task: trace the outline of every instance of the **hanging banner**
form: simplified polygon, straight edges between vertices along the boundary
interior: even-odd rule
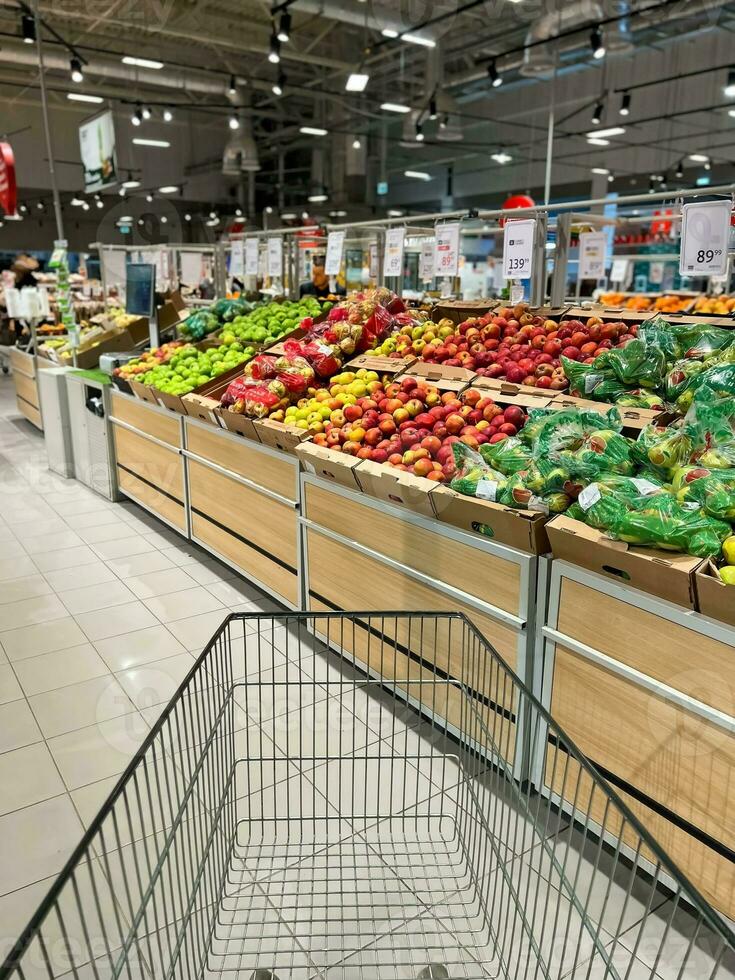
[[[245,240],[245,267],[244,269],[245,275],[258,276],[259,272],[259,242],[257,238],[250,238]]]
[[[341,269],[345,234],[345,230],[328,232],[327,247],[325,263],[325,274],[329,276],[335,276],[339,275]]]
[[[283,270],[283,239],[279,236],[274,236],[267,239],[267,273],[270,278],[281,278]]]
[[[436,225],[435,254],[435,275],[441,277],[457,277],[459,266],[459,236],[460,228],[459,223],[448,223]]]
[[[229,272],[230,277],[241,277],[245,274],[244,257],[244,244],[242,240],[236,240],[231,242],[231,248]]]
[[[686,204],[682,208],[682,222],[680,264],[680,275],[684,277],[722,275],[726,272],[732,203],[729,199],[699,203]]]
[[[398,277],[402,276],[403,270],[403,257],[406,227],[392,227],[387,230],[385,243],[384,267],[383,272],[385,277]]]
[[[503,273],[505,279],[514,279],[518,280],[531,278],[533,262],[533,249],[536,227],[536,219],[514,219],[507,221],[504,230]]]
[[[604,276],[607,241],[607,237],[604,231],[580,232],[579,239],[579,259],[578,280],[588,279],[599,280]]]
[[[93,192],[118,183],[114,121],[112,111],[107,110],[80,125],[79,130],[80,148],[84,174],[84,188],[86,192]]]
[[[429,282],[433,280],[435,276],[435,255],[436,239],[431,239],[422,243],[419,265],[419,277],[422,282]]]
[[[17,191],[14,155],[11,145],[7,142],[0,142],[0,203],[6,215],[15,215],[17,206]]]

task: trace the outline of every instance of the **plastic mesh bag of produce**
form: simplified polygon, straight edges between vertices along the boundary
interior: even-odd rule
[[[615,402],[633,390],[621,382],[610,368],[604,369],[598,365],[599,357],[591,364],[579,362],[562,357],[561,361],[564,372],[570,383],[570,393],[577,397],[587,398],[598,401]]]
[[[479,452],[485,462],[490,466],[507,475],[526,469],[530,466],[533,459],[532,449],[517,437],[510,437],[497,443],[486,443],[480,446]]]
[[[532,446],[536,441],[543,427],[547,421],[558,413],[549,409],[531,409],[527,418],[526,423],[519,433],[518,438],[528,446]]]
[[[694,447],[689,461],[708,468],[723,469],[735,467],[735,397],[721,397],[706,384],[700,390],[685,419],[685,425],[692,438]]]
[[[464,443],[458,442],[452,444],[452,448],[456,470],[455,474],[449,486],[461,494],[491,501],[497,501],[508,479],[503,474],[489,466],[483,459],[480,454]]]
[[[363,352],[371,349],[391,331],[393,323],[393,312],[399,313],[405,311],[405,306],[399,301],[402,309],[389,310],[382,306],[378,306],[373,313],[364,323],[361,335],[357,342],[357,352]]]
[[[264,380],[274,377],[276,373],[276,357],[272,355],[265,355],[261,354],[252,359],[245,367],[244,372],[247,376],[257,380]]]
[[[674,496],[667,494],[660,494],[639,501],[635,509],[627,511],[611,526],[610,531],[615,537],[633,545],[652,546],[667,550],[685,552],[697,557],[716,557],[720,553],[722,543],[732,530],[728,524],[710,517],[700,509],[680,504]]]
[[[544,514],[564,512],[571,502],[571,498],[560,492],[552,492],[541,494],[533,490],[529,484],[538,485],[533,470],[527,471],[519,471],[508,478],[498,497],[499,502],[509,507],[539,512]]]
[[[632,455],[632,442],[613,429],[598,429],[586,437],[582,446],[575,454],[575,462],[571,469],[572,475],[581,476],[588,473],[597,474],[604,472],[631,475],[634,470]]]
[[[641,498],[664,492],[662,484],[657,481],[629,477],[614,473],[604,473],[579,493],[576,504],[579,509],[579,519],[600,530],[608,531],[625,511],[631,510]]]
[[[640,408],[663,411],[665,407],[664,400],[658,393],[641,389],[631,389],[617,396],[615,400],[617,405],[624,407]]]
[[[221,398],[221,406],[233,412],[255,418],[263,418],[279,405],[281,399],[264,384],[252,378],[240,377],[232,381]]]
[[[668,324],[667,329],[676,341],[677,358],[696,359],[701,359],[735,345],[735,331],[704,324]]]

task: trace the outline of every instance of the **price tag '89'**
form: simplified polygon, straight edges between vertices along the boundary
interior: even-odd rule
[[[732,206],[729,199],[684,205],[682,209],[682,231],[680,261],[680,274],[685,277],[700,276],[719,276],[725,273],[727,266],[727,254],[730,232],[730,222]]]

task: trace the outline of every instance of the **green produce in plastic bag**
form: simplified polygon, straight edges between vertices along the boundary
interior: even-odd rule
[[[662,383],[666,372],[666,360],[664,352],[654,341],[639,336],[629,342],[623,347],[613,348],[603,351],[594,361],[593,368],[597,371],[611,371],[622,384],[653,388],[659,387]]]
[[[542,408],[544,409],[533,409],[528,413],[528,417],[526,423],[519,433],[518,438],[524,443],[529,446],[534,445],[540,432],[547,421],[558,413],[550,409]]]
[[[548,505],[541,496],[530,489],[525,482],[527,475],[523,470],[507,478],[506,482],[498,498],[498,502],[513,508],[537,511],[546,514],[550,513]]]
[[[700,389],[692,406],[685,419],[685,425],[692,438],[693,446],[690,462],[705,467],[716,469],[728,469],[735,466],[735,397],[721,397],[708,385],[704,385]]]
[[[682,426],[661,427],[652,423],[643,428],[632,448],[632,459],[644,467],[651,467],[657,473],[667,476],[688,462],[693,447],[691,437]]]
[[[677,409],[682,412],[688,411],[695,399],[699,390],[705,385],[720,397],[729,397],[735,395],[735,363],[727,363],[711,367],[691,380],[685,391],[677,398],[676,405]]]
[[[594,411],[586,411],[566,410],[552,414],[541,427],[534,446],[534,455],[536,459],[552,461],[563,458],[560,454],[564,451],[575,451],[583,447],[586,438],[599,430],[608,429],[620,432],[622,428],[620,416],[616,409],[611,409],[605,414]]]
[[[456,473],[450,484],[451,489],[468,496],[472,496],[491,501],[499,500],[507,479],[503,474],[489,466],[483,459],[480,454],[462,442],[451,444],[456,468]]]
[[[631,544],[657,547],[662,549],[689,553],[697,557],[715,557],[720,553],[722,541],[730,534],[730,526],[724,522],[713,519],[699,509],[693,510],[681,504],[671,495],[664,494],[642,501],[635,510],[628,511],[617,520],[610,529],[614,536]]]
[[[533,458],[531,449],[517,437],[511,437],[493,444],[489,443],[482,444],[479,450],[480,454],[487,464],[505,474],[511,474],[523,469],[527,469],[531,463]]]
[[[580,450],[576,454],[579,465],[593,471],[599,472],[604,471],[626,475],[633,474],[634,466],[631,456],[632,442],[613,429],[599,429],[588,436]]]
[[[717,327],[706,324],[667,324],[668,331],[675,338],[679,353],[678,356],[689,359],[705,358],[714,353],[722,351],[735,345],[735,333],[731,330]]]
[[[691,466],[680,469],[676,474],[673,483],[677,499],[681,504],[696,503],[710,516],[720,520],[735,521],[735,469],[709,470],[703,467]]]
[[[642,389],[632,389],[615,398],[616,404],[625,407],[642,408],[662,411],[665,407],[663,398],[658,394],[652,391],[646,391]]]

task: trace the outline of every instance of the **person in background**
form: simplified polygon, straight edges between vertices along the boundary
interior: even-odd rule
[[[323,255],[313,257],[311,281],[300,284],[300,297],[310,295],[314,295],[319,298],[323,298],[331,294],[329,278],[325,273],[324,265],[326,260]],[[342,296],[346,295],[346,289],[337,283],[333,294]]]
[[[33,273],[38,270],[39,265],[36,259],[26,253],[19,253],[12,266],[12,270],[15,275],[16,283],[16,288],[21,289],[28,287],[37,287],[37,280]]]

